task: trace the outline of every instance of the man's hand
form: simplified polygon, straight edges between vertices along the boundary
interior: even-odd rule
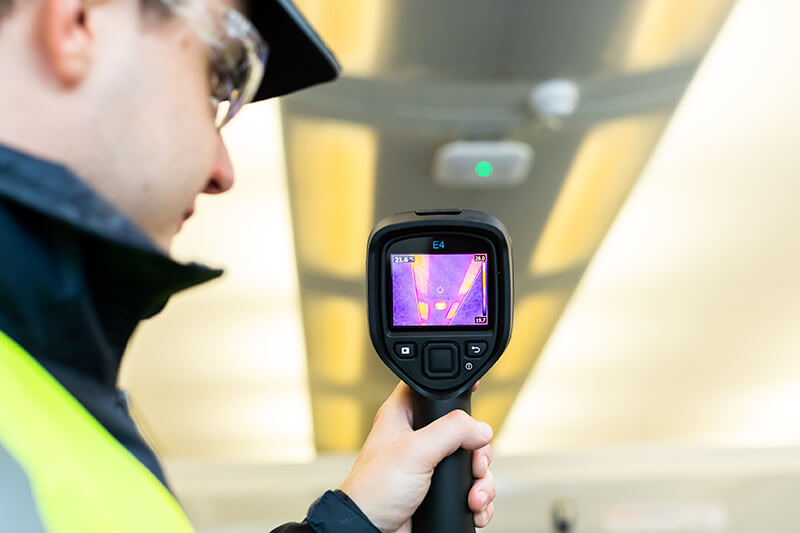
[[[372,429],[347,478],[339,488],[353,500],[376,527],[385,532],[411,533],[411,517],[427,493],[435,466],[443,459],[460,448],[473,450],[473,475],[476,479],[468,495],[468,505],[474,514],[475,526],[485,527],[493,517],[496,487],[488,467],[493,457],[489,443],[493,432],[488,425],[475,420],[461,410],[454,411],[418,430],[413,431],[412,390],[401,381],[391,395],[378,410]]]

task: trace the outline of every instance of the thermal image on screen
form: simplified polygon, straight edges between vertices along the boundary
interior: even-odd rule
[[[391,255],[392,278],[393,326],[485,326],[488,320],[487,275],[487,253],[470,253],[466,254],[443,254]]]

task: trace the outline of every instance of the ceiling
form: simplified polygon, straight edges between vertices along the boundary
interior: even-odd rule
[[[488,4],[483,0],[448,2],[365,0],[342,3],[309,0],[299,3],[341,57],[345,74],[340,81],[282,99],[282,113],[289,195],[296,252],[316,450],[326,452],[357,450],[370,429],[374,413],[396,380],[375,357],[366,329],[364,268],[365,246],[370,230],[381,218],[405,210],[454,207],[481,210],[500,217],[514,241],[515,268],[516,330],[500,362],[482,380],[482,392],[473,403],[473,414],[499,429],[582,274],[645,163],[732,2],[706,1],[700,9],[691,4],[642,1],[559,2],[507,0]],[[431,177],[437,151],[452,142],[459,141],[511,141],[528,144],[536,155],[524,182],[511,187],[444,187]],[[558,82],[571,84],[579,95],[572,109],[559,116],[530,103],[532,90]]]
[[[341,85],[281,102],[252,105],[225,132],[239,181],[233,191],[221,197],[204,198],[176,244],[176,256],[227,267],[224,279],[175,297],[163,313],[139,328],[125,359],[121,383],[131,391],[137,420],[161,455],[167,459],[234,460],[249,463],[308,462],[320,452],[357,450],[379,401],[390,392],[395,379],[378,364],[364,333],[361,271],[365,234],[375,219],[423,199],[432,203],[484,208],[507,221],[517,246],[517,268],[521,275],[513,345],[475,396],[475,414],[501,428],[496,445],[501,455],[636,444],[727,446],[776,445],[799,443],[800,340],[795,325],[800,307],[800,238],[790,229],[800,223],[795,206],[799,161],[793,146],[800,123],[795,97],[800,87],[794,3],[774,1],[767,10],[754,0],[740,0],[632,192],[627,194],[657,137],[660,118],[613,118],[627,101],[606,101],[606,115],[580,115],[527,130],[506,111],[525,80],[503,82],[504,101],[488,115],[493,128],[509,127],[538,148],[534,174],[519,190],[476,194],[435,189],[426,164],[442,133],[440,121],[412,114],[394,126],[390,111],[408,111],[419,102],[406,91],[415,86],[421,101],[435,100],[456,87],[457,71],[446,79],[421,82],[430,71],[390,80],[375,66],[403,59],[385,52],[376,59],[356,59]],[[668,65],[674,56],[657,61],[628,60],[611,75],[640,75],[643,67]],[[664,118],[674,104],[669,91],[641,100]],[[464,82],[463,102],[485,99],[487,87]],[[608,95],[615,86],[582,80],[584,94]],[[325,225],[358,229],[334,242],[324,238]],[[348,90],[363,90],[365,111],[347,107]],[[445,125],[457,133],[484,122],[480,117]],[[388,94],[398,101],[402,105],[381,111],[380,100]],[[651,88],[654,78],[623,78]],[[341,261],[325,262],[344,248]],[[422,130],[407,129],[420,120]]]

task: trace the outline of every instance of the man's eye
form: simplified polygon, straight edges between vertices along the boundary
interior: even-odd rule
[[[217,69],[212,68],[210,79],[210,92],[213,97],[219,98],[220,94],[220,87],[222,83],[220,75]]]
[[[222,72],[218,69],[215,69],[211,77],[211,95],[215,97],[219,100],[227,100],[236,88],[234,80],[231,80],[228,72]]]

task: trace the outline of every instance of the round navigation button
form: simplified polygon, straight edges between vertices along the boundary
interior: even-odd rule
[[[458,372],[457,359],[458,361],[458,349],[456,345],[451,343],[430,343],[425,345],[423,355],[424,363],[423,365],[425,373],[430,377],[435,378],[443,378],[454,377]]]

